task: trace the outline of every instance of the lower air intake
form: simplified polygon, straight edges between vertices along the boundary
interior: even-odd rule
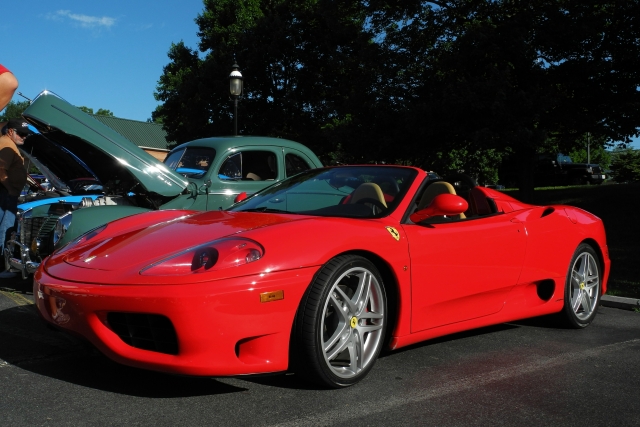
[[[178,344],[176,332],[170,320],[165,316],[152,314],[130,313],[110,312],[107,316],[107,321],[110,328],[126,343],[136,348],[168,354],[178,354]]]

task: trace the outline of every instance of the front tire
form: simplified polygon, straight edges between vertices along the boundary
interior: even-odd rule
[[[384,342],[386,327],[386,296],[382,279],[376,267],[368,260],[362,257],[353,255],[344,255],[332,259],[319,271],[303,299],[296,318],[295,340],[298,357],[296,373],[316,383],[334,388],[350,386],[363,379],[374,365]]]
[[[576,250],[570,264],[570,268],[568,272],[565,287],[563,315],[568,325],[574,328],[583,328],[588,326],[595,318],[600,300],[601,292],[601,270],[598,256],[592,247],[586,244],[581,244]]]

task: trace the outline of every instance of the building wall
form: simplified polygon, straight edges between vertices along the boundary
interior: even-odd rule
[[[168,150],[162,150],[158,149],[146,148],[141,147],[145,151],[153,156],[157,159],[162,162],[165,158],[168,153]]]

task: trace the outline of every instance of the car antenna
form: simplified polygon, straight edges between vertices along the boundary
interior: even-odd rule
[[[17,92],[18,95],[23,97],[24,98],[30,102],[28,103],[30,103],[34,102],[29,98],[24,95],[20,92]]]

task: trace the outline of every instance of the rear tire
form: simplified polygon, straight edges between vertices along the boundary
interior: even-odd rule
[[[386,296],[381,276],[376,267],[368,260],[362,257],[353,255],[344,255],[332,259],[319,271],[301,303],[296,319],[294,342],[297,359],[295,365],[296,373],[316,383],[333,388],[350,386],[362,380],[373,367],[383,345],[386,328]]]
[[[564,296],[564,307],[562,312],[567,324],[574,328],[585,328],[592,322],[596,315],[601,295],[601,270],[598,256],[592,247],[586,244],[581,244],[576,250],[572,258],[566,280]]]

